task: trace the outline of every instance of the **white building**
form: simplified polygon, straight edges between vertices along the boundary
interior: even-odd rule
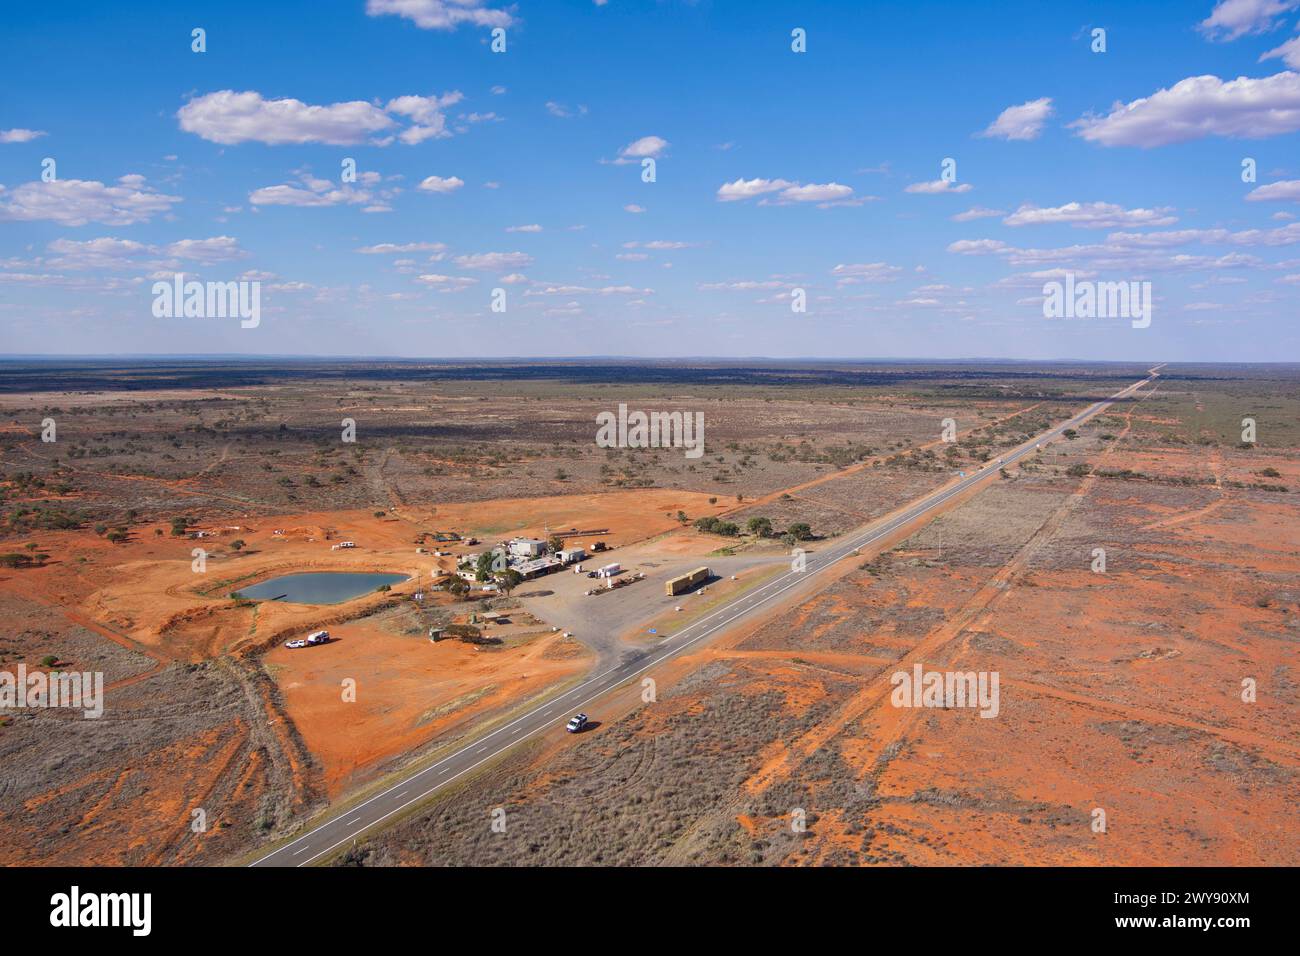
[[[533,558],[542,554],[545,550],[545,542],[539,539],[523,538],[515,538],[508,543],[509,553],[514,556],[525,558]]]

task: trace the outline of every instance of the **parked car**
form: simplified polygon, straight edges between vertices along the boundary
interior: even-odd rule
[[[311,645],[318,645],[328,643],[331,639],[328,630],[322,630],[309,634],[306,640],[306,644]]]
[[[308,643],[306,639],[294,639],[286,642],[285,647],[291,649],[305,648]]]
[[[578,733],[582,731],[588,723],[588,716],[584,713],[580,713],[571,718],[566,727],[566,731],[570,733]]]

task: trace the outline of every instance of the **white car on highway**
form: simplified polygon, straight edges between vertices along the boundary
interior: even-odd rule
[[[584,713],[580,713],[571,718],[566,727],[567,733],[579,733],[585,728],[588,722],[588,716]]]

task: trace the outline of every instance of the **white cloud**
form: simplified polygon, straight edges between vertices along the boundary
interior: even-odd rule
[[[50,182],[36,181],[22,184],[10,192],[0,192],[0,220],[19,221],[52,221],[67,226],[81,226],[91,222],[113,225],[127,225],[148,221],[155,215],[170,211],[172,204],[180,202],[181,197],[165,195],[146,185],[142,176],[131,174],[120,178],[117,185],[107,185],[98,181],[63,179]]]
[[[249,256],[232,236],[218,236],[204,239],[184,239],[160,246],[114,237],[101,237],[85,241],[58,239],[50,242],[46,248],[53,256],[40,261],[45,265],[63,269],[137,269],[143,271],[177,269],[182,262],[217,263],[237,260]]]
[[[361,247],[355,250],[357,253],[385,255],[418,252],[431,252],[436,254],[439,259],[447,247],[444,243],[436,242],[412,242],[403,244],[383,243]],[[431,261],[436,257],[430,256]]]
[[[990,218],[1005,215],[1005,210],[994,209],[977,206],[963,212],[951,216],[950,219],[955,222],[965,222],[985,218]]]
[[[460,268],[487,271],[499,271],[516,270],[529,267],[534,261],[533,256],[520,252],[491,252],[458,256],[453,259]]]
[[[367,0],[366,11],[368,16],[396,15],[410,20],[420,29],[451,31],[464,24],[491,27],[507,27],[516,22],[509,11],[486,6],[485,0]]]
[[[1300,201],[1300,180],[1289,180],[1276,182],[1260,186],[1251,191],[1246,197],[1246,201]]]
[[[1106,116],[1088,115],[1071,124],[1082,138],[1106,146],[1138,146],[1146,148],[1184,142],[1209,136],[1261,138],[1300,130],[1300,73],[1283,72],[1272,76],[1257,79],[1242,77],[1226,83],[1212,75],[1189,77],[1168,88],[1126,104],[1116,104]]]
[[[1014,141],[1023,141],[1037,139],[1047,119],[1053,115],[1052,100],[1048,96],[1019,105],[1008,107],[979,135],[983,137],[998,138]]]
[[[641,138],[625,146],[620,152],[620,156],[634,158],[658,157],[669,145],[667,141],[657,136],[650,135]]]
[[[525,294],[529,296],[544,296],[599,295],[603,296],[616,295],[653,295],[655,290],[646,288],[642,289],[625,285],[620,286],[588,287],[573,285],[550,285],[528,290]]]
[[[550,114],[559,118],[571,118],[575,116],[585,116],[589,109],[584,105],[579,105],[576,110],[572,109],[566,105],[555,101],[547,101],[544,106]]]
[[[509,233],[539,233],[543,231],[543,227],[538,224],[529,224],[525,225],[507,227],[505,231]]]
[[[422,180],[418,187],[422,191],[438,193],[450,193],[464,186],[464,181],[455,176],[445,178],[435,175],[431,175]]]
[[[54,254],[54,258],[43,260],[43,264],[63,269],[114,269],[134,267],[148,268],[143,260],[157,253],[155,248],[137,241],[110,237],[100,237],[95,239],[81,241],[65,239],[52,240],[47,246],[47,250]]]
[[[7,273],[0,272],[0,283],[26,284],[37,285],[57,285],[63,283],[67,277],[55,274]]]
[[[1108,234],[1104,242],[1074,245],[1051,249],[1015,247],[999,240],[958,240],[947,247],[949,252],[966,255],[995,255],[1004,257],[1010,265],[1036,267],[1064,264],[1078,269],[1083,264],[1098,270],[1122,270],[1127,274],[1149,271],[1199,271],[1274,268],[1253,255],[1235,251],[1220,255],[1195,255],[1177,250],[1195,244],[1235,246],[1241,248],[1274,248],[1300,244],[1300,222],[1268,230],[1187,229],[1146,233],[1116,232]]]
[[[697,287],[703,291],[761,291],[793,288],[793,283],[776,279],[767,280],[737,280],[725,282],[703,283]]]
[[[825,184],[808,184],[792,186],[780,192],[780,198],[785,201],[794,202],[829,202],[847,199],[852,195],[852,187],[832,182]]]
[[[738,179],[720,186],[715,194],[718,202],[742,201],[762,196],[761,204],[783,205],[792,203],[811,202],[818,203],[821,209],[837,205],[858,205],[876,197],[854,197],[851,187],[832,182],[823,184],[807,184],[781,179],[754,178],[750,180]]]
[[[241,249],[236,239],[229,236],[218,236],[205,239],[184,239],[173,242],[162,248],[163,255],[177,258],[207,263],[223,262],[245,257],[249,254]]]
[[[316,143],[347,145],[362,142],[367,136],[394,126],[394,120],[378,107],[363,101],[340,102],[326,106],[309,105],[292,98],[266,100],[259,92],[223,90],[192,99],[177,112],[181,129],[213,142],[229,145],[252,141],[273,145]]]
[[[975,255],[996,253],[1001,252],[1009,248],[1008,244],[1000,240],[988,239],[981,239],[977,240],[958,240],[949,244],[946,251],[964,255]]]
[[[660,158],[665,150],[670,146],[669,142],[659,136],[649,135],[640,138],[628,144],[619,150],[619,156],[611,162],[616,165],[622,165],[637,163],[646,158]]]
[[[624,211],[634,214],[644,213],[646,211],[644,207],[634,203],[630,203],[623,207]]]
[[[403,95],[390,100],[385,107],[388,113],[395,113],[406,117],[415,124],[398,134],[398,139],[411,146],[432,138],[447,138],[452,135],[446,128],[444,109],[461,101],[464,97],[458,90],[438,96]]]
[[[17,143],[26,143],[39,137],[47,135],[45,131],[27,129],[23,128],[14,128],[6,130],[0,130],[0,144]]]
[[[853,280],[843,284],[856,284],[862,282],[874,282],[893,281],[903,271],[901,267],[882,262],[859,264],[838,264],[831,270],[831,274],[843,280]]]
[[[181,129],[225,146],[252,141],[272,145],[318,143],[333,145],[351,145],[368,142],[384,147],[397,140],[412,146],[432,138],[450,138],[444,110],[464,99],[459,90],[430,96],[406,95],[393,98],[382,108],[369,102],[353,101],[314,106],[293,98],[267,99],[257,92],[224,90],[193,98],[177,112]],[[412,124],[394,135],[391,130],[398,125],[395,116],[404,117]]]
[[[781,179],[773,180],[758,178],[750,180],[739,179],[730,183],[724,183],[717,191],[716,197],[718,201],[738,201],[781,190],[797,184]]]
[[[1029,225],[1054,224],[1066,224],[1079,228],[1110,228],[1170,225],[1178,221],[1169,208],[1149,209],[1139,208],[1127,210],[1117,204],[1102,202],[1081,203],[1072,202],[1056,207],[1038,207],[1026,203],[1002,221],[1006,225],[1015,227]]]
[[[1274,29],[1278,24],[1277,17],[1300,6],[1300,0],[1219,0],[1208,18],[1199,24],[1198,29],[1210,39],[1230,41],[1245,35],[1262,33]]]
[[[1286,65],[1295,69],[1300,69],[1300,36],[1297,36],[1260,55],[1259,62],[1263,62],[1270,59],[1282,59]]]
[[[930,194],[963,193],[970,191],[973,187],[968,183],[957,184],[945,179],[915,183],[906,186],[904,192],[916,194]]]
[[[442,292],[450,292],[459,291],[472,285],[477,284],[478,280],[471,277],[452,276],[439,274],[423,274],[416,277],[416,281],[439,288]]]
[[[638,247],[658,251],[668,251],[685,249],[694,246],[694,243],[680,241],[655,240],[646,242],[634,241],[623,242],[623,248],[633,249]]]
[[[254,206],[268,206],[272,205],[302,207],[324,207],[347,204],[361,204],[370,202],[372,197],[368,192],[346,185],[339,188],[331,187],[321,190],[286,184],[256,189],[249,194],[249,202]]]

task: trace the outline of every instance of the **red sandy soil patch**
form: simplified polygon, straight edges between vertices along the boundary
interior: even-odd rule
[[[424,638],[394,635],[364,621],[330,628],[337,640],[325,646],[292,650],[280,646],[265,654],[265,662],[281,688],[286,708],[308,747],[324,767],[326,790],[333,798],[359,782],[387,760],[422,745],[445,732],[498,709],[527,700],[583,671],[590,665],[590,655],[580,643],[550,632],[539,633],[519,646],[499,648],[478,647],[450,639],[433,643]],[[344,702],[342,689],[345,678],[356,682],[356,702]]]
[[[160,749],[138,755],[130,766],[117,766],[79,776],[23,803],[23,812],[33,818],[48,806],[76,805],[78,814],[65,820],[65,826],[76,833],[76,840],[43,841],[38,847],[24,828],[26,820],[5,820],[0,832],[0,858],[8,865],[156,865],[164,861],[174,864],[193,860],[201,851],[201,842],[216,835],[221,828],[241,822],[227,808],[260,791],[259,755],[249,752],[246,726],[238,719]],[[194,807],[208,807],[208,829],[202,834],[193,834],[188,825]],[[246,765],[242,779],[232,785],[223,779],[243,761]],[[148,794],[147,812],[138,799],[143,792]],[[219,788],[231,792],[207,799]]]
[[[453,530],[488,543],[515,536],[544,536],[547,532],[563,534],[575,528],[580,531],[609,530],[604,534],[573,535],[569,540],[588,547],[594,539],[604,540],[611,545],[624,545],[680,527],[675,515],[680,510],[693,517],[721,513],[729,506],[726,498],[720,498],[711,506],[707,494],[656,488],[631,491],[520,499],[503,499],[490,502],[445,504],[427,513],[417,509],[400,509],[403,515],[427,528],[432,524],[438,530]]]
[[[963,608],[796,742],[774,744],[763,767],[742,789],[759,796],[786,779],[801,780],[805,763],[826,746],[837,746],[855,778],[876,795],[867,827],[828,808],[799,863],[857,860],[914,863],[1226,865],[1295,863],[1286,821],[1300,775],[1300,740],[1293,728],[1294,700],[1286,644],[1278,639],[1287,609],[1254,604],[1252,597],[1300,574],[1300,557],[1293,544],[1269,544],[1283,527],[1295,528],[1295,505],[1232,500],[1212,514],[1201,511],[1170,531],[1190,544],[1158,545],[1172,560],[1097,577],[1087,570],[1049,571],[1035,566],[1040,545],[1063,529],[1082,496],[1094,494],[1102,508],[1118,488],[1105,482],[1083,481],[1077,494]],[[1002,675],[1000,719],[984,719],[972,710],[915,710],[890,707],[888,675],[917,659],[930,668],[995,671]],[[1259,678],[1259,701],[1242,702],[1241,678]],[[758,825],[751,815],[741,825],[748,831],[768,832],[781,821]],[[1108,815],[1105,834],[1091,829],[1097,808]],[[1114,456],[1107,467],[1135,467],[1129,456]]]

